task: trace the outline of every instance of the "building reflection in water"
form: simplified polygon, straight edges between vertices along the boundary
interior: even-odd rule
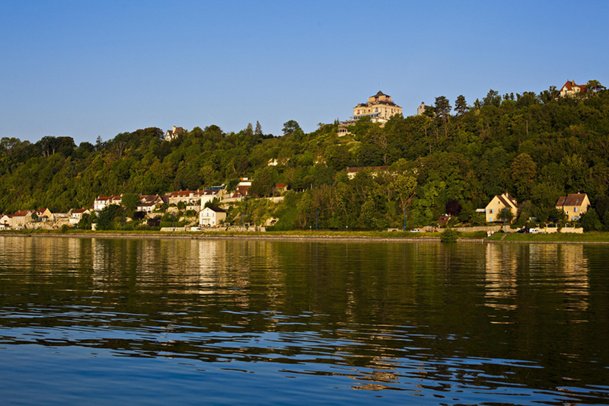
[[[560,310],[577,311],[581,312],[587,310],[588,306],[589,287],[589,264],[584,252],[584,245],[578,244],[486,244],[485,306],[500,311],[512,311],[518,308],[518,296],[524,289],[523,284],[534,291],[549,289],[547,281],[551,279],[555,295],[566,298],[558,304]],[[499,312],[490,316],[496,318],[492,323],[503,323],[512,318],[507,314]],[[555,284],[556,279],[561,283]]]

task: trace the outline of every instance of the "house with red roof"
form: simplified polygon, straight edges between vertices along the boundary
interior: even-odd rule
[[[578,221],[583,213],[586,213],[590,205],[590,202],[586,193],[579,193],[577,194],[570,194],[566,196],[560,196],[556,204],[556,208],[564,211],[569,221]]]
[[[585,93],[587,89],[586,85],[578,85],[573,81],[567,81],[562,87],[559,91],[558,96],[561,97],[570,97],[574,96],[578,94]]]

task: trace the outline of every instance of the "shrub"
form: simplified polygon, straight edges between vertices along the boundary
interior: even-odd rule
[[[460,233],[450,228],[449,228],[441,234],[441,242],[444,243],[456,243],[460,235]]]

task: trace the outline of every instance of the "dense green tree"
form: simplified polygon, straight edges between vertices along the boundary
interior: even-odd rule
[[[458,116],[462,116],[468,111],[468,107],[464,96],[463,95],[459,95],[456,100],[455,103],[455,112],[456,110]]]

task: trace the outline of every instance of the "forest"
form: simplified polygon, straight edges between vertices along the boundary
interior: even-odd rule
[[[264,134],[259,122],[239,132],[225,132],[216,125],[193,128],[172,141],[164,141],[162,129],[150,128],[121,133],[106,141],[98,138],[96,143],[82,142],[78,147],[70,137],[45,137],[34,143],[6,137],[0,140],[0,213],[47,207],[53,212],[65,212],[72,208],[90,207],[96,196],[116,194],[154,194],[226,184],[228,190],[234,189],[241,177],[253,179],[250,196],[231,211],[248,217],[247,221],[259,224],[271,217],[279,219],[273,228],[280,230],[318,228],[329,229],[381,229],[433,225],[444,212],[453,216],[453,223],[484,224],[484,215],[475,211],[484,208],[494,195],[508,192],[518,200],[520,207],[515,224],[524,225],[530,222],[564,222],[555,206],[560,195],[579,192],[588,194],[593,208],[581,219],[588,230],[609,230],[609,92],[600,86],[576,97],[556,98],[556,89],[501,95],[493,90],[470,105],[460,95],[453,103],[440,95],[422,116],[393,116],[383,127],[364,117],[349,127],[349,135],[338,137],[339,123],[319,124],[319,129],[306,134],[295,120],[286,121],[281,136]],[[275,204],[255,197],[272,196],[275,183],[285,183],[289,189],[283,202]],[[347,175],[347,167],[373,167],[388,166],[386,171],[360,170],[352,180]]]

